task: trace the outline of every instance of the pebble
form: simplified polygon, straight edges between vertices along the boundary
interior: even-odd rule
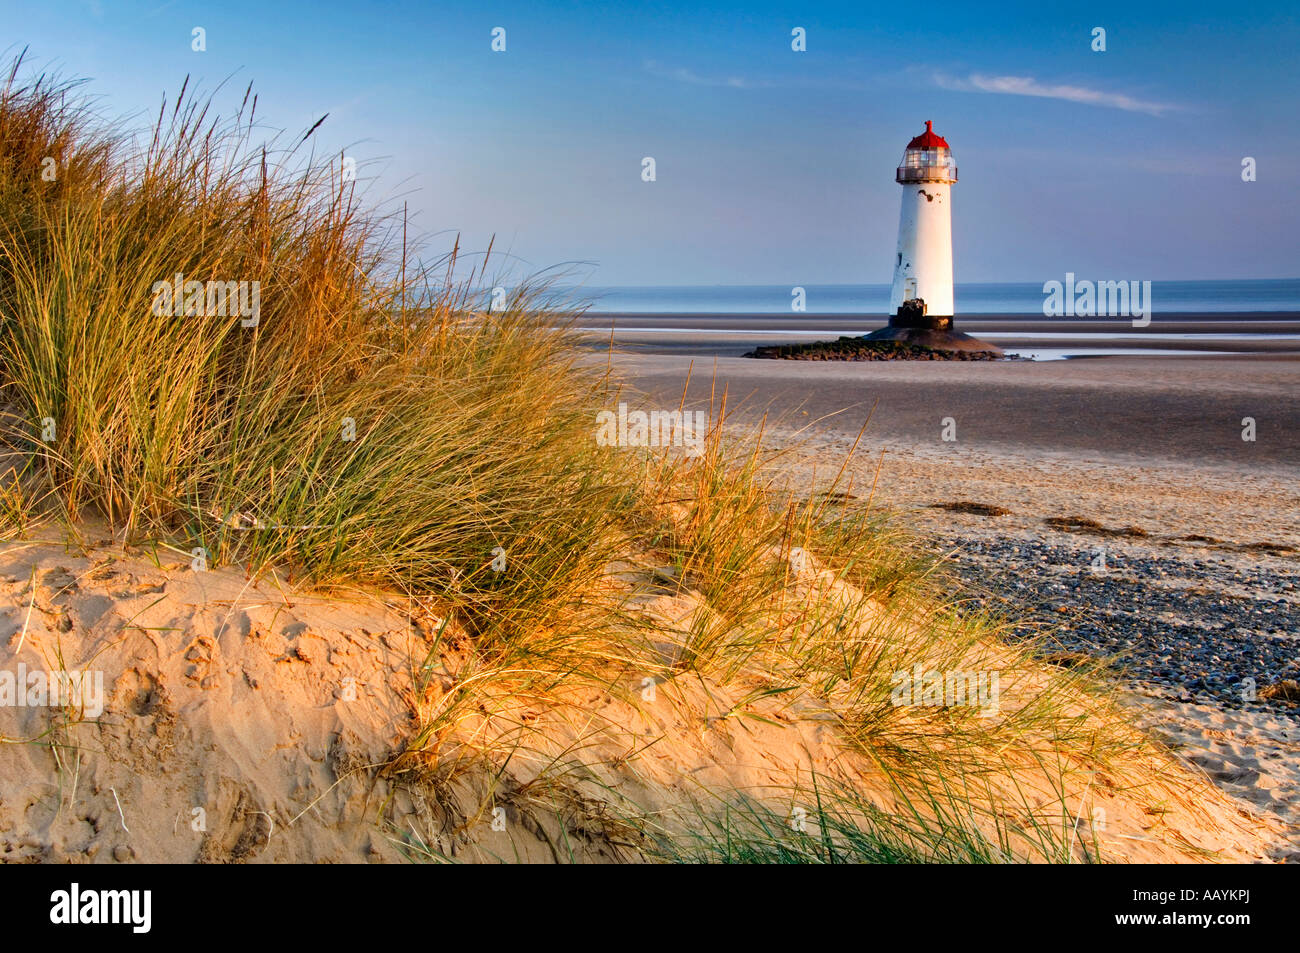
[[[952,567],[970,591],[990,595],[1017,621],[1008,634],[1011,639],[1047,635],[1046,650],[1080,652],[1103,658],[1119,656],[1111,665],[1130,683],[1227,709],[1271,709],[1294,712],[1298,709],[1289,703],[1252,700],[1242,686],[1249,677],[1258,689],[1284,679],[1300,680],[1300,603],[1293,594],[1300,579],[1300,567],[1275,574],[1218,561],[1163,559],[1108,548],[1104,573],[1091,570],[1096,545],[1073,548],[1049,542],[984,538],[960,547]],[[1071,593],[1063,607],[1060,591]],[[947,538],[948,548],[963,541]]]

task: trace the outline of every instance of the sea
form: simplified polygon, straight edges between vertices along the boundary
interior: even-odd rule
[[[564,296],[588,303],[591,312],[621,314],[792,314],[792,285],[722,285],[708,286],[589,287],[558,289]],[[1154,313],[1243,312],[1300,312],[1300,278],[1284,279],[1152,281],[1151,307]],[[960,317],[985,314],[1042,315],[1045,296],[1042,283],[967,283],[954,286],[955,310]],[[891,287],[886,284],[803,285],[807,314],[887,314]]]

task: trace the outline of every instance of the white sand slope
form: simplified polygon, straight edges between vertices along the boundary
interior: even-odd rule
[[[1147,713],[1142,721],[1191,764],[1203,770],[1216,786],[1261,814],[1278,819],[1285,825],[1287,846],[1280,859],[1300,863],[1300,718],[1269,712],[1226,712],[1210,706],[1143,699],[1140,703]]]

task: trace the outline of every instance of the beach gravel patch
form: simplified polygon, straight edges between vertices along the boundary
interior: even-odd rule
[[[1051,517],[1044,519],[1044,523],[1052,528],[1069,532],[1084,532],[1102,536],[1119,537],[1144,538],[1150,535],[1145,529],[1132,525],[1119,528],[1109,528],[1093,519],[1076,516],[1067,517]]]
[[[1300,654],[1295,646],[1300,623],[1295,574],[1221,560],[1159,558],[1139,552],[1107,552],[1105,572],[1092,571],[1092,551],[1060,544],[1009,538],[953,540],[950,536],[945,546],[961,545],[950,564],[976,595],[978,605],[1015,618],[1008,631],[1009,639],[1044,638],[1043,651],[1056,665],[1077,652],[1109,663],[1120,676],[1140,687],[1227,710],[1262,708],[1288,710],[1300,697]]]
[[[1007,516],[1012,511],[998,505],[967,501],[958,501],[956,502],[943,502],[931,504],[932,508],[944,509],[952,512],[991,517]]]

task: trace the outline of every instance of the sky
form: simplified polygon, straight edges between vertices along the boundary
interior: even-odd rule
[[[957,283],[1059,279],[1152,280],[1300,277],[1300,9],[1293,2],[1009,4],[984,12],[968,2],[783,4],[610,3],[154,2],[0,2],[0,49],[42,68],[86,79],[101,111],[142,128],[187,77],[230,113],[251,80],[265,125],[300,134],[328,113],[315,135],[319,148],[356,157],[367,202],[388,210],[407,203],[412,227],[431,254],[447,250],[458,234],[465,249],[481,252],[491,238],[518,277],[562,265],[591,286],[882,283],[890,281],[901,191],[892,175],[908,141],[930,120],[951,145],[961,175],[953,193],[954,258]],[[1242,181],[1243,158],[1255,158],[1256,182]],[[642,181],[643,158],[655,158],[655,181]],[[805,30],[806,51],[792,50],[794,28]],[[496,27],[505,30],[505,51],[491,49]],[[192,49],[194,28],[203,28],[206,50]],[[1105,29],[1105,51],[1093,50],[1097,27]]]

